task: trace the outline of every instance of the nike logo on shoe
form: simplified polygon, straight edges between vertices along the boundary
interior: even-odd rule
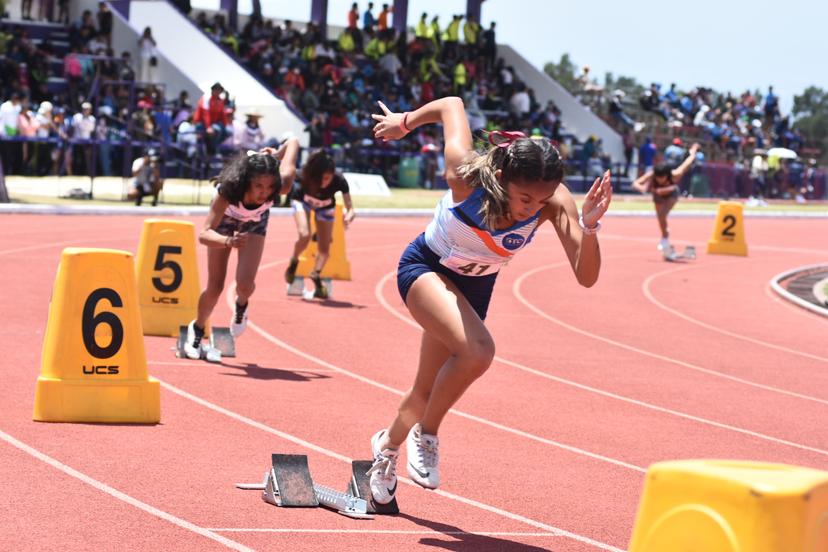
[[[424,478],[428,478],[430,474],[429,472],[424,472],[420,470],[415,466],[409,462],[409,465],[420,477]]]
[[[395,480],[395,484],[393,488],[394,489],[390,489],[386,488],[387,492],[388,490],[389,495],[393,496],[394,495],[397,488],[398,481],[397,483]]]

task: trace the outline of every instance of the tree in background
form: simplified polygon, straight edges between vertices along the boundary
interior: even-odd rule
[[[616,78],[610,71],[605,74],[605,82],[604,87],[608,92],[612,92],[615,90],[621,90],[625,93],[627,98],[638,98],[644,91],[644,86],[639,83],[634,77],[620,75]]]
[[[577,81],[577,76],[579,69],[577,65],[572,62],[568,53],[563,53],[559,63],[549,62],[544,65],[544,72],[560,84],[571,94],[576,95],[579,90],[579,85]]]
[[[807,145],[819,149],[821,153],[821,162],[828,162],[828,92],[814,86],[810,86],[800,95],[794,96],[794,100],[792,112],[795,120],[793,127],[801,132]]]

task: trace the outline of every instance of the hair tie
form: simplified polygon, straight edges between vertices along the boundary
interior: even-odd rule
[[[521,138],[526,138],[526,134],[520,131],[503,131],[497,130],[489,133],[488,138],[489,142],[493,145],[500,148],[508,148],[512,143]],[[494,139],[498,136],[499,140]]]

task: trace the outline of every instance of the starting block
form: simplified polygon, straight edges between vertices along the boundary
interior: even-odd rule
[[[349,494],[366,500],[368,504],[368,513],[373,514],[399,514],[399,508],[395,497],[389,504],[379,504],[374,502],[370,488],[370,477],[367,473],[373,465],[372,460],[364,461],[354,460],[352,463],[352,477],[348,489]]]
[[[210,338],[210,346],[220,351],[222,356],[232,358],[236,356],[235,345],[234,338],[227,327],[215,327],[211,329]]]
[[[211,362],[220,362],[223,357],[236,357],[234,337],[230,334],[229,328],[223,327],[213,327],[209,339],[209,346],[202,345],[202,359]],[[188,326],[180,326],[176,347],[176,357],[181,358],[188,358],[184,350],[184,345],[187,338]]]
[[[662,251],[665,260],[669,262],[680,262],[688,260],[696,260],[696,254],[695,247],[691,245],[686,246],[684,252],[678,253],[672,245]]]
[[[262,499],[266,502],[281,507],[316,507],[321,506],[333,510],[342,515],[355,519],[373,519],[373,513],[370,509],[368,501],[350,492],[341,492],[314,483],[308,467],[307,456],[300,455],[272,454],[272,465],[270,470],[266,472],[262,483],[237,483],[235,487],[245,490],[263,490]]]
[[[309,301],[314,299],[314,289],[305,289],[305,279],[302,277],[295,277],[293,284],[287,284],[287,295],[301,297],[305,300]],[[322,281],[328,291],[328,298],[332,297],[332,278],[323,278]]]

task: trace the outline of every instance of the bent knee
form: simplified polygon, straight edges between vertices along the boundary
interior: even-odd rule
[[[210,281],[204,291],[204,294],[210,297],[219,297],[223,291],[225,284],[224,279],[218,281]]]
[[[459,355],[463,357],[471,373],[476,377],[481,376],[488,368],[491,364],[495,356],[495,344],[491,337],[487,336],[470,341]]]

